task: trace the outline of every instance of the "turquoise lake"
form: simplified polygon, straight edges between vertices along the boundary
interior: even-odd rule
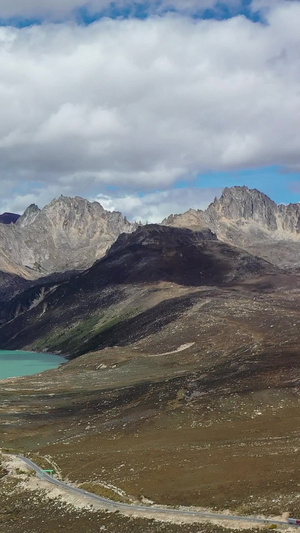
[[[0,350],[0,380],[10,377],[17,377],[30,375],[41,372],[45,370],[57,368],[61,364],[67,360],[60,356],[44,353],[35,353],[23,351],[10,351]]]

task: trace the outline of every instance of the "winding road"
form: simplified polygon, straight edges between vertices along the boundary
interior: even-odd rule
[[[119,511],[125,513],[129,511],[144,517],[148,517],[151,515],[158,518],[161,515],[167,515],[174,518],[187,517],[203,519],[212,520],[221,520],[241,522],[248,522],[254,524],[273,524],[284,528],[293,526],[285,521],[279,521],[271,519],[266,519],[250,516],[239,516],[183,509],[178,509],[156,506],[153,505],[149,506],[123,503],[114,501],[89,492],[68,484],[51,476],[42,470],[39,466],[29,459],[20,455],[16,456],[25,463],[28,467],[36,472],[39,478],[63,489],[81,496],[102,504],[107,510],[114,511]]]

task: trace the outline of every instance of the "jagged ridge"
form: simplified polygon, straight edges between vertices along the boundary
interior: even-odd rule
[[[25,212],[14,225],[0,225],[0,270],[27,278],[32,279],[53,273],[71,270],[82,270],[92,265],[94,261],[100,258],[122,232],[131,232],[136,228],[136,224],[131,224],[120,212],[108,212],[97,202],[91,202],[79,197],[71,198],[62,196],[40,210],[35,204],[28,207]]]
[[[185,213],[178,215],[172,215],[163,221],[163,224],[174,226],[185,227],[197,230],[207,227],[217,234],[218,238],[223,241],[243,248],[254,254],[262,257],[281,267],[294,267],[299,266],[300,238],[300,204],[278,205],[265,194],[257,190],[243,186],[239,187],[225,188],[220,198],[215,198],[214,202],[209,205],[206,211],[191,209]]]

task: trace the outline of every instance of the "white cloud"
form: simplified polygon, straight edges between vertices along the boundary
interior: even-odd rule
[[[95,196],[84,195],[84,191],[80,191],[81,195],[88,196],[90,201],[98,201],[106,210],[113,211],[119,211],[123,214],[131,221],[139,221],[151,223],[160,222],[165,218],[171,214],[176,214],[184,212],[191,208],[196,209],[205,209],[212,202],[215,197],[221,196],[222,188],[214,187],[208,188],[186,187],[153,192],[141,195],[134,193],[129,193],[99,194]],[[12,199],[0,202],[0,212],[13,212],[22,214],[26,208],[31,204],[36,204],[41,208],[47,204],[54,198],[63,194],[67,196],[74,194],[71,187],[58,185],[53,186],[49,185],[41,189],[34,189],[31,193],[16,195]]]
[[[123,189],[153,190],[167,188],[180,179],[188,180],[201,172],[283,164],[287,169],[300,169],[300,138],[299,127],[300,105],[300,62],[299,58],[300,36],[298,26],[300,18],[300,2],[280,2],[268,14],[268,25],[254,24],[243,16],[221,21],[199,21],[177,16],[153,17],[146,20],[103,20],[87,27],[71,24],[48,24],[22,29],[0,27],[0,157],[1,179],[14,184],[17,198],[27,194],[39,197],[41,189],[48,198],[50,191],[91,196],[91,190],[104,191],[107,185],[115,185]],[[11,194],[2,198],[5,205],[12,205],[13,199]]]
[[[114,196],[104,195],[99,195],[95,198],[91,198],[102,204],[105,209],[119,211],[126,215],[129,220],[146,222],[150,223],[161,222],[163,219],[171,214],[176,214],[184,212],[190,208],[197,209],[204,209],[213,201],[215,197],[221,195],[222,188],[186,188],[184,189],[174,189],[145,194],[141,196],[134,194],[118,195]]]
[[[253,11],[262,11],[267,12],[274,11],[274,9],[276,9],[280,6],[285,6],[294,2],[298,2],[300,0],[272,0],[270,3],[270,0],[252,0],[251,5]]]
[[[7,199],[2,199],[0,202],[0,213],[5,212],[12,212],[22,214],[25,210],[30,204],[35,204],[42,208],[47,204],[54,198],[59,196],[63,194],[67,196],[73,195],[73,191],[72,188],[64,186],[63,188],[59,183],[54,185],[50,185],[40,189],[33,187],[29,193],[23,193],[21,192],[17,194],[7,194]]]

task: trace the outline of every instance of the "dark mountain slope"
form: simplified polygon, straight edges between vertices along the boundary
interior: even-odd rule
[[[5,224],[9,224],[13,223],[14,224],[20,217],[20,215],[18,214],[6,212],[0,215],[0,223]]]
[[[14,293],[19,291],[24,290],[27,285],[27,281],[21,277],[15,274],[11,274],[4,272],[0,272],[0,301],[1,303],[5,300],[9,299]],[[1,312],[1,306],[0,308],[0,314]],[[3,306],[2,309],[3,311]]]
[[[167,281],[189,286],[212,285],[225,285],[237,280],[253,275],[270,274],[278,271],[272,265],[241,250],[218,241],[216,235],[209,230],[196,232],[183,228],[169,228],[153,224],[138,229],[132,234],[125,234],[121,235],[103,260],[95,264],[89,271],[90,280],[98,272],[97,280],[106,283],[145,283],[163,281]]]
[[[183,286],[188,294],[192,288],[207,287],[229,287],[233,284],[253,277],[274,275],[278,272],[273,266],[238,249],[217,241],[215,235],[209,231],[193,232],[187,229],[171,228],[155,225],[138,228],[132,235],[121,235],[105,257],[96,263],[88,270],[63,283],[48,283],[43,286],[33,287],[12,299],[1,311],[0,343],[1,347],[14,349],[28,347],[41,350],[58,351],[75,356],[104,346],[131,343],[133,333],[135,339],[146,336],[184,312],[191,304],[191,296],[181,295],[177,298],[176,286]],[[162,284],[173,284],[166,293],[153,293],[153,287]]]

